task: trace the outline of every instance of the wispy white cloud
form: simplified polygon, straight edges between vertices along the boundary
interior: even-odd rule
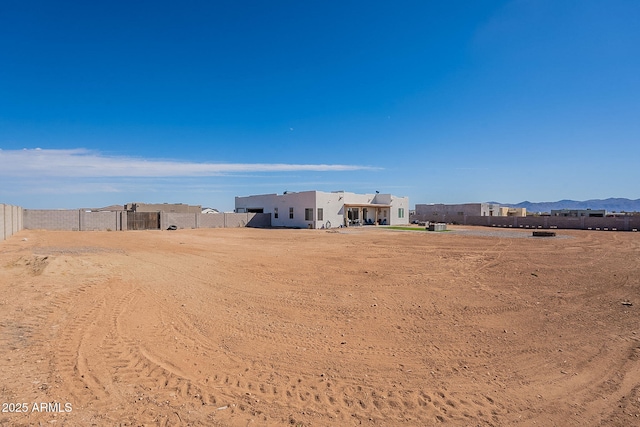
[[[381,168],[367,166],[336,164],[298,164],[276,163],[204,163],[149,159],[121,156],[108,156],[97,152],[84,149],[26,149],[22,150],[0,150],[0,177],[59,177],[88,178],[111,177],[199,177],[262,172],[274,173],[283,172],[330,172],[368,170],[377,170]]]
[[[3,186],[0,190],[0,198],[4,197],[22,195],[26,196],[47,195],[65,195],[98,194],[121,193],[125,192],[127,188],[122,188],[112,183],[107,183],[93,182],[84,180],[62,180],[58,179],[42,181],[30,180],[25,181],[22,178],[6,180],[11,185]]]

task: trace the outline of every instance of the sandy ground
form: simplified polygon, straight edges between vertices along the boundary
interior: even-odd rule
[[[338,231],[233,229],[120,232],[71,232],[23,231],[0,243],[0,311],[1,425],[87,426],[126,425],[269,426],[428,425],[481,426],[627,426],[640,424],[640,233],[559,230],[560,238],[533,238],[530,231],[460,228],[456,232],[432,233],[363,228]]]

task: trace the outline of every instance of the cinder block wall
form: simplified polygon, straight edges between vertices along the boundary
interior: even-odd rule
[[[209,228],[224,227],[229,228],[250,226],[248,227],[267,227],[271,226],[271,214],[247,213],[200,214],[184,213],[177,213],[161,212],[161,229],[166,230],[169,226],[174,225],[179,229],[200,228]]]
[[[591,217],[584,217],[585,227],[598,228],[616,228],[619,230],[625,230],[625,218],[611,218],[603,217],[605,218]]]
[[[181,213],[165,212],[161,212],[161,219],[160,221],[162,230],[166,230],[169,226],[174,225],[179,229],[184,229],[197,228],[198,216],[202,214],[190,213]]]
[[[112,211],[98,212],[90,212],[80,211],[80,230],[85,231],[96,231],[117,230],[121,229],[120,219],[121,219],[119,212]]]
[[[4,211],[2,224],[4,239],[8,238],[13,234],[12,229],[13,229],[12,224],[12,205],[4,205]]]
[[[23,229],[23,222],[22,217],[23,213],[23,209],[18,206],[4,204],[0,204],[0,241],[5,240],[14,234]]]
[[[221,228],[225,227],[225,216],[228,214],[200,214],[200,228]]]
[[[23,208],[21,207],[16,207],[18,208],[17,217],[17,223],[19,224],[18,231],[22,230],[24,229],[23,222]]]
[[[88,212],[81,210],[16,210],[13,214],[20,219],[20,230],[24,221],[24,228],[33,229],[84,231],[127,230],[127,212]],[[174,225],[180,229],[227,227],[271,227],[271,214],[245,213],[204,214],[198,213],[180,213],[162,212],[160,216],[161,229],[166,230],[169,226]],[[3,230],[14,227],[10,220],[6,220]],[[2,208],[6,211],[12,212],[11,210]]]
[[[415,215],[411,218],[421,221],[444,222],[465,225],[492,226],[520,228],[549,228],[570,229],[607,228],[610,230],[614,229],[622,231],[640,230],[640,216],[622,217],[571,217],[549,216],[510,217],[488,216],[467,216],[439,214]]]
[[[75,231],[79,231],[81,222],[80,211],[76,210],[36,210],[24,209],[24,228],[29,229],[65,230]]]
[[[254,215],[247,213],[224,213],[226,219],[225,224],[226,228],[245,227],[249,220],[249,215]]]
[[[12,206],[11,209],[12,209],[12,213],[11,217],[12,219],[12,234],[13,234],[17,233],[20,229],[20,223],[19,218],[20,208],[17,206]]]
[[[5,206],[7,206],[0,203],[0,242],[7,238],[9,236],[5,235],[7,234],[5,230],[6,224],[6,220],[4,216],[4,211],[6,210]]]
[[[247,227],[265,228],[271,226],[271,213],[261,213],[263,214],[255,213],[249,213],[248,216]]]

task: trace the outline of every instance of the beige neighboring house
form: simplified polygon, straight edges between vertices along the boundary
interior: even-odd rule
[[[201,205],[191,205],[179,203],[170,204],[170,203],[155,204],[137,203],[129,203],[123,206],[125,210],[131,212],[159,212],[182,213],[201,213],[202,209]]]
[[[111,206],[107,206],[98,208],[81,208],[80,210],[95,212],[119,212],[125,210],[125,208],[121,205],[109,205]]]
[[[527,213],[526,208],[501,207],[499,209],[499,215],[497,216],[507,216],[514,217],[512,216],[521,217],[526,217]]]
[[[526,216],[526,208],[517,208],[505,207],[492,203],[468,203],[464,204],[415,204],[415,212],[416,216],[432,217],[437,216],[450,219],[458,217],[469,216]]]

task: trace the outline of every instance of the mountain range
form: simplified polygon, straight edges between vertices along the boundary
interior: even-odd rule
[[[549,213],[553,210],[560,209],[585,209],[600,210],[604,209],[608,212],[640,212],[640,199],[633,200],[625,198],[610,198],[606,199],[595,199],[583,201],[567,200],[562,200],[554,202],[536,202],[524,201],[516,204],[502,203],[497,203],[502,206],[526,208],[528,212],[545,212]]]

